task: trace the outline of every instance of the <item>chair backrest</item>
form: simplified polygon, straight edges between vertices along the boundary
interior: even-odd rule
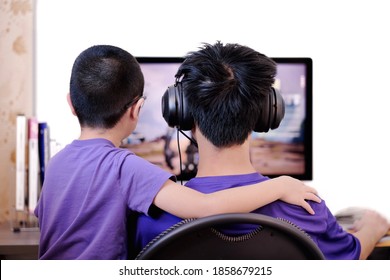
[[[310,259],[324,259],[322,252],[307,234],[292,224],[286,221],[259,214],[252,213],[240,214],[225,214],[210,216],[205,218],[184,220],[172,227],[162,233],[149,243],[138,255],[136,259],[154,259],[158,260],[167,259],[198,260],[235,259],[248,259],[286,260],[295,259],[299,260]],[[249,224],[258,225],[255,230],[240,236],[228,236],[217,229],[225,226],[238,224]]]

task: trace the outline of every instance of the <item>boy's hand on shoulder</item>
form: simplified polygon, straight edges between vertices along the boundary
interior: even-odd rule
[[[305,210],[311,214],[315,214],[315,212],[307,201],[308,200],[314,201],[320,204],[321,200],[318,196],[316,189],[305,184],[301,181],[292,177],[288,176],[281,176],[272,180],[277,180],[281,191],[281,195],[280,200],[285,202],[303,207]]]

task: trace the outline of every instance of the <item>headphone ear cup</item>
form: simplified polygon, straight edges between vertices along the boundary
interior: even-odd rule
[[[170,86],[169,86],[165,92],[162,97],[162,101],[161,106],[162,104],[162,113],[163,117],[167,123],[169,127],[176,127],[178,124],[178,116],[176,102],[177,104],[176,95],[176,89],[174,85]]]
[[[263,106],[254,130],[256,132],[267,132],[271,129],[275,129],[278,128],[285,114],[285,104],[282,96],[279,91],[272,87],[270,92],[263,100],[264,104]]]
[[[182,89],[182,85],[178,81],[175,85],[169,86],[163,95],[162,100],[162,111],[163,117],[167,123],[171,127],[176,127],[180,130],[191,130],[194,124],[193,119],[188,107],[188,102]]]
[[[274,95],[274,99],[275,101],[273,106],[274,108],[273,118],[272,121],[270,128],[273,129],[274,129],[278,128],[285,115],[285,104],[284,100],[282,96],[278,90],[273,88]]]

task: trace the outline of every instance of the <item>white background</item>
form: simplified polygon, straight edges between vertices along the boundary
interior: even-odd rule
[[[314,278],[318,280],[324,280],[335,279],[335,276],[351,279],[380,279],[388,273],[387,266],[388,260],[367,261],[365,262],[348,260],[328,261],[280,260],[182,260],[142,260],[110,261],[87,260],[83,261],[78,260],[68,261],[59,260],[43,261],[6,260],[2,262],[1,280],[12,280],[16,279],[65,280],[71,279],[118,280],[137,279],[153,280],[172,279],[182,280],[194,279],[198,280],[221,279],[225,280],[252,279],[282,280],[289,279],[310,280]],[[249,273],[238,275],[239,272],[233,272],[228,276],[228,271],[237,271],[240,267],[242,273],[248,266],[253,275]],[[128,269],[131,273],[124,275],[119,275],[121,270]],[[226,273],[214,273],[214,271],[225,271],[226,267]],[[163,272],[173,272],[170,276]],[[178,274],[186,271],[188,275]],[[160,273],[160,267],[162,272],[157,275],[156,270]],[[137,276],[133,271],[139,271]]]
[[[389,31],[390,21],[386,1],[373,0],[363,1],[258,0],[222,1],[203,0],[191,1],[167,0],[163,1],[143,0],[135,1],[115,0],[37,0],[36,35],[36,110],[39,120],[49,122],[52,137],[63,145],[78,137],[79,130],[76,118],[72,116],[66,102],[71,67],[76,56],[84,49],[95,44],[112,44],[124,48],[136,56],[181,56],[198,48],[202,42],[214,43],[217,39],[227,43],[238,43],[247,45],[271,57],[305,56],[313,59],[314,78],[313,83],[314,123],[314,180],[308,183],[317,188],[333,212],[349,206],[363,206],[377,209],[390,217],[390,184],[388,179],[390,155],[388,125],[390,107],[389,103],[390,49]]]

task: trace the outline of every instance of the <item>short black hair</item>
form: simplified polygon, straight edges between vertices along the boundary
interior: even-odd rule
[[[95,45],[83,51],[75,60],[72,70],[70,82],[70,95],[72,103],[81,126],[86,126],[96,128],[112,128],[118,122],[125,112],[131,102],[142,95],[144,87],[144,78],[138,62],[130,53],[118,47],[107,45]]]
[[[276,63],[270,58],[246,46],[235,44],[228,44],[224,45],[219,41],[213,45],[204,43],[200,50],[188,54],[178,71],[177,78],[182,77],[181,82],[188,101],[188,106],[195,122],[204,136],[217,147],[227,147],[243,143],[254,129],[260,114],[264,98],[270,91],[275,80],[276,70]]]

